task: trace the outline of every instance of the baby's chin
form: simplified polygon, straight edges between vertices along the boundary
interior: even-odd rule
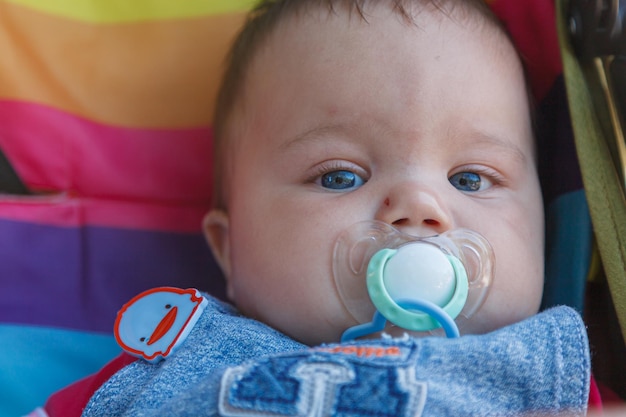
[[[461,331],[461,334],[477,334],[475,335],[486,334],[498,330],[523,321],[535,315],[539,312],[539,306],[530,306],[532,305],[520,306],[516,309],[510,308],[494,308],[486,303],[474,316],[468,319],[464,317],[459,317],[456,321]]]
[[[475,315],[469,319],[461,315],[454,320],[462,336],[487,334],[499,329],[522,321],[536,313],[531,312],[521,313],[505,317],[501,314],[495,317],[486,311],[480,311]],[[374,340],[384,338],[390,338],[394,339],[410,337],[413,338],[436,337],[446,337],[445,331],[441,328],[437,328],[429,331],[411,331],[388,322],[384,329],[359,338],[356,340]],[[342,329],[331,335],[327,333],[315,337],[309,332],[305,340],[298,340],[310,346],[315,346],[319,344],[334,343],[339,343],[341,339]]]
[[[357,339],[360,340],[375,340],[383,338],[384,339],[403,339],[409,337],[415,338],[432,337],[445,337],[445,332],[440,328],[429,331],[410,331],[392,324],[387,324],[383,331],[375,332]]]
[[[383,338],[404,338],[409,337],[413,338],[436,337],[446,337],[445,331],[441,328],[437,328],[429,331],[411,331],[392,324],[387,324],[383,331],[376,332],[366,336],[359,338],[359,340],[373,340]],[[528,317],[520,317],[510,322],[481,322],[477,320],[469,320],[463,317],[460,317],[456,320],[461,336],[468,335],[477,335],[486,334],[506,326],[522,321]]]

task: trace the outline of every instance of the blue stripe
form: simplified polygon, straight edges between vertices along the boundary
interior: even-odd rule
[[[23,326],[0,325],[0,408],[0,417],[18,416],[23,415],[44,404],[46,400],[52,393],[81,378],[95,372],[121,352],[112,336],[71,331]]]

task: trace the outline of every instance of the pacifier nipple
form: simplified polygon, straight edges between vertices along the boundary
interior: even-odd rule
[[[458,336],[464,330],[465,324],[475,313],[483,303],[491,283],[493,272],[493,253],[488,243],[481,235],[467,229],[458,229],[436,236],[421,238],[405,234],[383,222],[374,221],[357,223],[340,235],[335,246],[334,255],[334,276],[339,295],[348,311],[359,325],[352,327],[345,332],[341,340],[349,340],[383,330],[387,322],[412,332],[433,333],[441,329],[450,337]]]

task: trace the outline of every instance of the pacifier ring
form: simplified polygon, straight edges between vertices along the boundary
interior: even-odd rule
[[[455,289],[450,299],[445,306],[441,307],[429,301],[425,312],[414,312],[402,306],[390,296],[384,281],[384,269],[387,262],[397,250],[389,249],[383,249],[373,256],[368,267],[367,280],[367,288],[371,299],[375,307],[387,320],[396,325],[411,331],[430,331],[441,327],[440,319],[434,320],[429,311],[434,311],[437,316],[444,316],[454,320],[460,313],[464,306],[468,296],[468,283],[467,274],[461,262],[454,256],[446,255],[454,271],[455,281]],[[415,302],[424,304],[416,299],[412,299],[408,302]],[[439,308],[443,313],[439,313]]]

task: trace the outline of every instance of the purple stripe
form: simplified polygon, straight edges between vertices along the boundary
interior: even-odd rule
[[[223,279],[201,234],[167,233],[98,227],[68,228],[0,220],[0,322],[32,324],[111,333],[116,313],[123,304],[138,293],[152,287],[167,285],[185,288],[194,287],[224,298]]]

